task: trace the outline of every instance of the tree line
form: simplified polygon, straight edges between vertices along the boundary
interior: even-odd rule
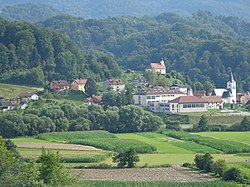
[[[54,101],[48,101],[45,103],[41,100],[33,103],[33,106],[28,108],[23,112],[18,111],[16,112],[0,113],[0,135],[6,138],[10,138],[20,136],[32,136],[41,133],[51,132],[72,131],[99,130],[106,130],[114,133],[121,132],[125,133],[132,132],[154,131],[158,129],[162,126],[164,126],[163,122],[161,118],[139,107],[131,105],[116,107],[108,107],[105,111],[102,106],[97,105],[83,106],[79,106],[69,103],[60,104]]]

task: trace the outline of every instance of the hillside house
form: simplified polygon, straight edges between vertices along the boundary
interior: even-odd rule
[[[13,104],[9,101],[1,100],[0,101],[0,110],[5,111],[13,110],[14,108]]]
[[[56,91],[62,91],[69,90],[70,86],[70,85],[67,81],[63,80],[58,80],[60,81],[52,81],[50,84],[50,89]]]
[[[171,86],[170,89],[173,90],[174,90],[187,94],[188,90],[189,87],[185,85],[177,84],[175,84]]]
[[[125,90],[125,84],[123,80],[119,79],[108,79],[110,80],[106,80],[103,85],[104,91],[107,91],[112,90],[116,92],[121,92]]]
[[[27,92],[28,93],[23,93],[19,94],[19,96],[20,100],[27,101],[34,100],[32,101],[37,100],[39,99],[39,96],[38,95],[33,93]]]
[[[92,96],[94,97],[87,98],[83,100],[83,104],[88,106],[93,104],[97,104],[101,105],[102,103],[102,96]]]
[[[162,87],[155,87],[153,88],[146,88],[139,91],[133,95],[133,98],[135,102],[135,105],[138,105],[143,107],[147,107],[152,103],[167,103],[167,102],[179,97],[185,95],[184,93],[174,90],[168,90]],[[153,111],[156,110],[155,108]]]
[[[87,80],[88,79],[78,79],[74,80],[71,84],[71,90],[75,90],[85,92],[85,87]]]
[[[159,62],[161,63],[150,63],[146,69],[146,71],[152,71],[158,73],[160,73],[162,75],[166,75],[166,66],[164,61],[163,59]]]

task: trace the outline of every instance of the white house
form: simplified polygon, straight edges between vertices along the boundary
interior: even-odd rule
[[[170,89],[173,90],[179,91],[184,93],[187,94],[188,93],[188,89],[189,87],[185,85],[175,84],[171,86]]]
[[[217,96],[202,96],[201,98],[206,101],[207,101],[208,105],[208,109],[223,109],[223,99],[222,101],[221,97]]]
[[[166,103],[174,99],[185,95],[184,93],[174,90],[168,90],[162,87],[155,87],[153,88],[145,88],[139,91],[133,95],[133,98],[135,102],[135,105],[138,105],[144,107],[146,107],[153,106],[148,104],[157,103]]]
[[[108,79],[110,80],[106,80],[103,85],[104,91],[107,91],[112,90],[117,92],[121,92],[125,90],[125,84],[123,80],[119,79]]]
[[[164,61],[163,59],[159,62],[161,63],[150,63],[148,67],[147,66],[146,71],[152,71],[158,73],[160,73],[162,75],[166,75],[166,66]]]
[[[21,93],[19,96],[20,99],[23,100],[29,101],[30,100],[38,100],[39,98],[40,97],[36,94],[34,94],[29,92],[27,93]]]

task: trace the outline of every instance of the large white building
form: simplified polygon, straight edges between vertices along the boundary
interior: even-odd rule
[[[152,103],[166,103],[172,100],[181,96],[184,96],[185,94],[179,91],[173,90],[168,90],[162,87],[156,87],[152,88],[146,88],[139,91],[135,94],[133,96],[134,102],[135,100],[135,105],[138,105],[144,107],[148,107],[152,105]]]

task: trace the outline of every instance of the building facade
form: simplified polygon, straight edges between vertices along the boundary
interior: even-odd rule
[[[103,85],[104,91],[107,91],[112,90],[116,92],[121,92],[125,90],[125,84],[123,80],[119,79],[108,79],[110,80],[106,80]]]
[[[74,80],[71,84],[71,88],[72,90],[76,90],[80,91],[85,92],[85,87],[87,80],[88,79],[78,79]]]
[[[159,62],[161,63],[150,63],[148,67],[147,66],[146,71],[152,71],[158,73],[160,73],[162,75],[166,75],[166,66],[164,61],[163,59]]]

